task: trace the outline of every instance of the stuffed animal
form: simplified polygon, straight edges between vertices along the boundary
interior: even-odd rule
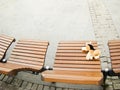
[[[100,50],[99,50],[94,49],[94,47],[91,43],[90,41],[90,43],[86,43],[86,47],[82,47],[82,51],[87,53],[86,58],[87,60],[91,60],[96,59],[96,60],[100,58]]]

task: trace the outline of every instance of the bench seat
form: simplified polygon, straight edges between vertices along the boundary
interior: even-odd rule
[[[103,73],[102,75],[101,69],[100,60],[86,60],[86,53],[83,53],[82,51],[82,47],[84,47],[86,43],[86,42],[90,42],[88,41],[63,41],[59,43],[58,46],[56,53],[53,69],[54,70],[48,70],[42,73],[42,79],[43,81],[52,82],[70,83],[73,84],[85,84],[89,85],[87,84],[98,85],[102,85],[103,83]],[[97,46],[97,42],[93,41],[92,42],[92,43],[96,50],[98,48]]]

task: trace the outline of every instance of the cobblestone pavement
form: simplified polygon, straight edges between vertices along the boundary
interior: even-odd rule
[[[113,22],[113,20],[110,13],[109,12],[109,11],[105,5],[104,1],[102,0],[88,0],[89,8],[90,12],[93,25],[94,29],[94,31],[96,39],[99,43],[99,47],[101,50],[103,58],[102,56],[101,61],[103,65],[102,66],[103,71],[106,67],[111,68],[111,66],[110,62],[111,62],[109,57],[109,53],[107,45],[108,40],[110,40],[119,39],[120,37],[118,31],[117,31],[115,26]],[[117,76],[115,77],[107,77],[106,84],[107,84],[109,85],[105,88],[108,90],[120,90],[120,80]]]
[[[93,27],[95,38],[98,42],[100,50],[101,49],[102,54],[101,61],[103,71],[106,67],[107,67],[111,68],[108,48],[107,45],[108,40],[117,39],[119,39],[120,37],[113,22],[113,20],[109,11],[104,2],[104,0],[87,0],[88,4],[87,2],[88,5],[84,4],[84,5],[89,6],[89,11],[91,18],[91,22]],[[97,89],[101,90],[101,87],[97,86],[93,86],[79,85],[73,85],[63,84],[59,83],[55,85],[41,81],[40,75],[34,75],[29,72],[20,72],[17,76],[13,77],[10,77],[6,75],[1,74],[0,77],[0,90],[99,90]],[[106,81],[107,87],[106,85],[106,90],[120,90],[120,80],[117,76],[111,77],[108,76]],[[9,1],[10,0],[1,0],[0,6]],[[9,20],[0,25],[4,25],[4,23],[9,22],[11,21]],[[70,33],[72,37],[73,34],[74,33]],[[47,27],[48,29],[53,26],[49,26],[51,27]],[[86,28],[82,28],[83,26],[82,27],[78,27],[80,28],[84,29]],[[80,36],[77,34],[76,32],[76,36]],[[10,1],[14,1],[10,3],[12,3],[15,1],[13,0]],[[59,30],[55,33],[59,33],[57,32],[61,30]],[[76,37],[74,39],[78,38],[80,37]],[[4,15],[3,18],[6,18]],[[62,24],[62,25],[66,24],[67,25],[66,23]],[[65,28],[61,28],[59,29],[64,29]],[[64,19],[67,21],[65,17]],[[9,27],[11,26],[9,25],[7,26]],[[25,29],[29,29],[28,27]],[[5,32],[4,30],[1,32]],[[92,35],[89,31],[90,35]],[[69,38],[72,39],[73,37]],[[88,14],[87,11],[86,14]],[[18,29],[16,28],[15,28],[13,29]],[[31,29],[36,29],[34,28],[33,28]],[[91,31],[93,30],[91,29],[90,29]],[[12,31],[10,32],[15,32],[13,31]],[[63,36],[62,40],[64,38]],[[56,39],[55,43],[57,41]],[[5,28],[8,29],[7,27]],[[39,36],[38,33],[37,35]],[[4,12],[3,10],[2,12]],[[56,18],[58,18],[57,16]],[[50,29],[49,31],[51,31]],[[92,36],[91,38],[93,38]],[[88,39],[87,37],[86,39]],[[6,6],[7,8],[7,5]],[[81,35],[82,37],[82,34]],[[34,38],[34,35],[33,36]]]

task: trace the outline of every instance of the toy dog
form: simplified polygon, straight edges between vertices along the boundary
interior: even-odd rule
[[[96,60],[100,58],[100,50],[98,50],[94,49],[94,47],[91,43],[90,41],[90,43],[86,43],[86,47],[82,47],[82,51],[87,53],[86,58],[87,60],[91,60],[95,59]]]

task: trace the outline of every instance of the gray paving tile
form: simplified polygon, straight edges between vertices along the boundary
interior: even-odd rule
[[[22,85],[23,81],[19,79],[14,78],[11,84],[12,84],[19,87],[20,86]]]
[[[50,90],[49,86],[44,86],[44,89],[42,90]]]
[[[37,90],[43,90],[43,85],[38,85],[38,86]]]
[[[26,87],[26,89],[31,89],[33,83],[29,82],[28,83]]]
[[[28,83],[29,82],[23,81],[22,85],[20,86],[24,89],[25,89]]]
[[[38,84],[36,84],[34,83],[31,88],[31,90],[37,90]]]
[[[114,90],[120,90],[120,84],[113,84]]]

